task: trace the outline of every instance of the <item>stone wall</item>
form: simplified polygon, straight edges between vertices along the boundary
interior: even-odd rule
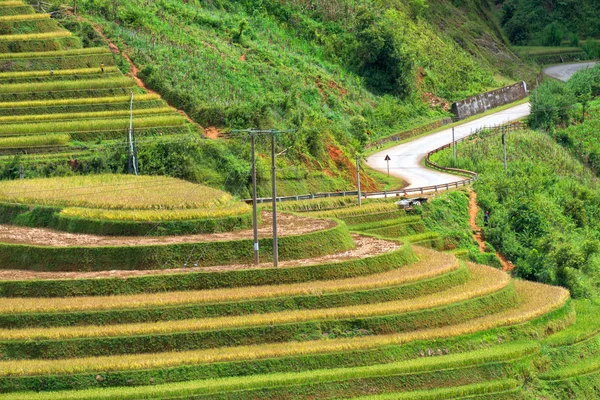
[[[390,142],[395,142],[407,139],[413,137],[421,135],[425,133],[449,124],[453,122],[451,118],[443,118],[443,119],[405,131],[374,141],[366,145],[365,148],[375,148]]]
[[[461,120],[477,114],[483,113],[493,108],[499,107],[525,98],[528,94],[526,82],[519,82],[519,83],[496,90],[471,97],[453,104],[452,111],[457,119]]]

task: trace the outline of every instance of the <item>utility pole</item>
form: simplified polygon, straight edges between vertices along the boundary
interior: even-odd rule
[[[505,128],[503,125],[502,130],[502,142],[504,150],[504,170],[507,171],[507,152],[506,141],[505,132]]]
[[[290,130],[285,131],[273,129],[269,130],[247,129],[245,130],[233,130],[232,133],[245,133],[249,134],[251,138],[252,162],[252,191],[254,246],[254,264],[258,266],[259,262],[258,222],[257,211],[256,167],[255,142],[256,135],[264,134],[271,135],[271,159],[272,181],[272,196],[273,228],[273,263],[275,267],[278,267],[279,256],[278,251],[277,214],[277,207],[276,203],[277,199],[276,184],[275,144],[275,135],[279,133],[290,133],[296,131]]]
[[[134,94],[131,90],[130,113],[130,122],[128,136],[129,136],[130,152],[130,160],[135,175],[138,176],[138,169],[137,160],[133,138],[133,110]]]
[[[254,265],[259,266],[259,253],[258,230],[257,203],[256,170],[255,142],[255,135],[251,135],[252,167],[252,183],[253,225],[253,234],[254,242],[253,246],[254,252]]]
[[[278,244],[277,221],[277,203],[276,180],[276,174],[275,151],[275,130],[271,134],[271,160],[272,182],[272,209],[273,217],[272,215],[273,231],[273,263],[274,267],[278,267],[279,256],[278,251]]]
[[[361,206],[361,193],[360,176],[359,159],[359,155],[356,155],[356,169],[357,181],[358,201],[358,205]]]

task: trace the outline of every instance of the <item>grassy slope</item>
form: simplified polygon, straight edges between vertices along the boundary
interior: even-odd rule
[[[501,85],[511,79],[519,79],[526,69],[506,48],[492,15],[490,3],[466,3],[461,10],[443,1],[431,0],[426,11],[413,10],[406,1],[384,2],[361,0],[341,12],[343,1],[330,2],[326,7],[316,2],[313,11],[300,11],[300,3],[274,0],[237,2],[224,0],[208,4],[197,1],[165,0],[148,4],[139,0],[130,0],[119,5],[116,9],[98,2],[82,1],[78,3],[79,10],[101,25],[111,39],[132,56],[146,82],[172,103],[184,109],[202,125],[223,128],[257,126],[299,127],[298,133],[281,137],[278,142],[279,151],[287,150],[279,174],[281,194],[327,190],[344,190],[352,187],[352,153],[359,149],[367,131],[375,138],[440,117],[444,112],[427,104],[420,98],[424,92],[451,101]],[[357,50],[357,20],[362,4],[375,12],[379,26],[393,36],[388,37],[402,57],[414,65],[406,78],[413,94],[400,99],[370,85],[353,58]],[[203,165],[195,165],[194,179],[205,181],[224,181],[213,177]],[[371,179],[364,179],[363,187],[374,190],[378,185]],[[261,180],[261,194],[268,194],[268,177]],[[244,193],[248,189],[229,186],[228,190]],[[268,168],[266,161],[259,169],[259,175]],[[259,144],[262,153],[268,150],[267,144]],[[243,158],[241,153],[232,158]]]

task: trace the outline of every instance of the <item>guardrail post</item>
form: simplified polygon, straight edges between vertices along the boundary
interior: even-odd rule
[[[384,191],[384,198],[387,198],[387,191]]]
[[[438,191],[438,187],[436,184],[435,189],[434,187],[436,194]]]
[[[458,188],[458,182],[456,182],[456,188]]]
[[[421,186],[420,190],[420,193],[423,194],[424,192],[423,193],[423,188]]]
[[[295,200],[298,201],[299,200],[299,196],[295,196]]]

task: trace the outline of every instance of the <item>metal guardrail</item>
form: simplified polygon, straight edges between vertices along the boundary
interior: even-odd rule
[[[414,188],[400,189],[396,190],[372,192],[361,192],[363,198],[375,197],[402,196],[407,196],[413,194],[422,194],[434,192],[445,191],[469,185],[478,180],[478,174],[471,171],[440,166],[430,160],[431,156],[439,152],[452,147],[452,142],[429,152],[425,158],[425,164],[430,168],[445,172],[463,175],[467,175],[469,178],[459,181],[437,185]],[[358,191],[344,191],[317,193],[308,194],[293,196],[276,197],[277,202],[306,200],[324,198],[358,196]],[[456,144],[472,139],[473,135],[490,130],[494,134],[500,134],[504,128],[505,133],[513,132],[524,127],[524,123],[512,123],[490,127],[484,127],[477,130],[473,134],[461,139],[455,141]],[[266,198],[258,198],[257,201],[260,204],[273,202],[271,196]],[[246,199],[245,202],[251,204],[253,199]]]

